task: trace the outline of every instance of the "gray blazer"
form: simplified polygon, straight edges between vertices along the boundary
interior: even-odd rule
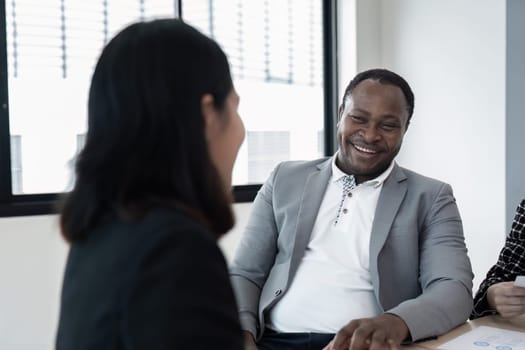
[[[461,220],[450,185],[423,176],[395,165],[392,172],[383,185],[378,201],[372,228],[370,244],[370,270],[375,294],[384,311],[398,315],[406,322],[413,340],[441,334],[466,321],[472,308],[472,281],[473,275],[464,240]],[[258,339],[263,334],[267,313],[286,292],[292,281],[306,249],[317,214],[331,174],[331,158],[318,160],[285,162],[278,165],[259,192],[253,204],[251,215],[230,269],[230,275],[239,306],[242,326]]]

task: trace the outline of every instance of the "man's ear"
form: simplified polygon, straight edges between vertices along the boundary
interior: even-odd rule
[[[336,126],[339,127],[344,109],[344,103],[340,105],[338,109],[338,118]]]
[[[407,117],[407,121],[406,121],[404,133],[406,133],[408,129],[410,124],[410,121]]]

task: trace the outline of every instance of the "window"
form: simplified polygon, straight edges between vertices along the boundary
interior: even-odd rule
[[[81,151],[85,144],[86,138],[86,134],[84,133],[82,134],[77,134],[76,139],[76,154],[77,154]]]
[[[11,171],[12,187],[12,191],[14,194],[18,194],[22,193],[22,164],[21,157],[22,153],[21,146],[21,135],[11,135],[10,140],[11,144]]]
[[[239,111],[247,130],[247,138],[241,149],[234,171],[233,180],[235,185],[261,184],[278,162],[290,159],[313,159],[319,156],[317,145],[318,133],[324,130],[323,30],[322,1],[316,0],[192,0],[182,2],[182,15],[185,21],[193,25],[219,42],[225,51],[230,61],[235,86],[241,98]]]
[[[259,186],[278,162],[289,159],[313,159],[322,154],[332,154],[333,136],[327,130],[333,130],[335,112],[335,34],[335,0],[102,0],[97,2],[81,0],[0,0],[1,9],[0,50],[3,89],[0,90],[0,133],[0,174],[5,181],[0,182],[0,216],[51,213],[57,194],[69,190],[74,182],[72,163],[83,144],[86,130],[86,110],[89,82],[98,55],[107,41],[130,22],[154,18],[179,16],[216,40],[224,49],[230,61],[235,86],[241,98],[240,112],[247,128],[247,138],[240,151],[233,177],[237,201],[252,200]]]
[[[247,131],[248,162],[248,181],[252,183],[262,183],[277,163],[290,159],[290,131]]]
[[[325,141],[325,134],[324,129],[323,131],[319,131],[317,135],[317,149],[319,157],[323,156],[324,155]]]

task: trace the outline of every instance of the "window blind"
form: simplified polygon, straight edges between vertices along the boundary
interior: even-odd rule
[[[101,0],[97,1],[75,0],[6,0],[6,20],[9,73],[11,77],[42,75],[46,74],[54,76],[58,75],[63,78],[91,73],[99,53],[108,40],[127,24],[134,21],[158,17],[175,17],[175,5],[173,0]]]
[[[220,43],[227,54],[232,68],[232,73],[236,79],[260,80],[268,82],[276,82],[299,85],[322,85],[322,44],[321,2],[314,0],[253,0],[248,2],[241,0],[193,0],[183,2],[183,18]]]

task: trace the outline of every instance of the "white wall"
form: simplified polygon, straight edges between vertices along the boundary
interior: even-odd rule
[[[406,78],[415,92],[415,113],[398,160],[400,164],[426,175],[446,181],[452,185],[461,211],[468,248],[476,276],[475,290],[490,266],[495,263],[506,233],[505,194],[505,1],[485,0],[434,0],[430,1],[410,0],[357,0],[358,23],[364,23],[363,31],[358,26],[358,70],[381,66],[394,70]],[[371,22],[379,26],[379,33],[367,30]],[[374,16],[369,22],[367,16]]]
[[[0,349],[19,350],[41,350],[52,349],[57,321],[59,293],[67,249],[59,234],[55,216],[36,216],[28,217],[5,218],[0,220]]]
[[[525,130],[525,118],[523,118],[523,102],[525,99],[525,90],[523,87],[523,79],[525,75],[525,37],[523,34],[525,31],[525,2],[521,0],[507,0],[507,25],[506,64],[507,77],[506,86],[506,168],[507,174],[506,181],[506,213],[507,233],[510,229],[516,206],[525,194],[525,158],[523,155],[523,130]]]

